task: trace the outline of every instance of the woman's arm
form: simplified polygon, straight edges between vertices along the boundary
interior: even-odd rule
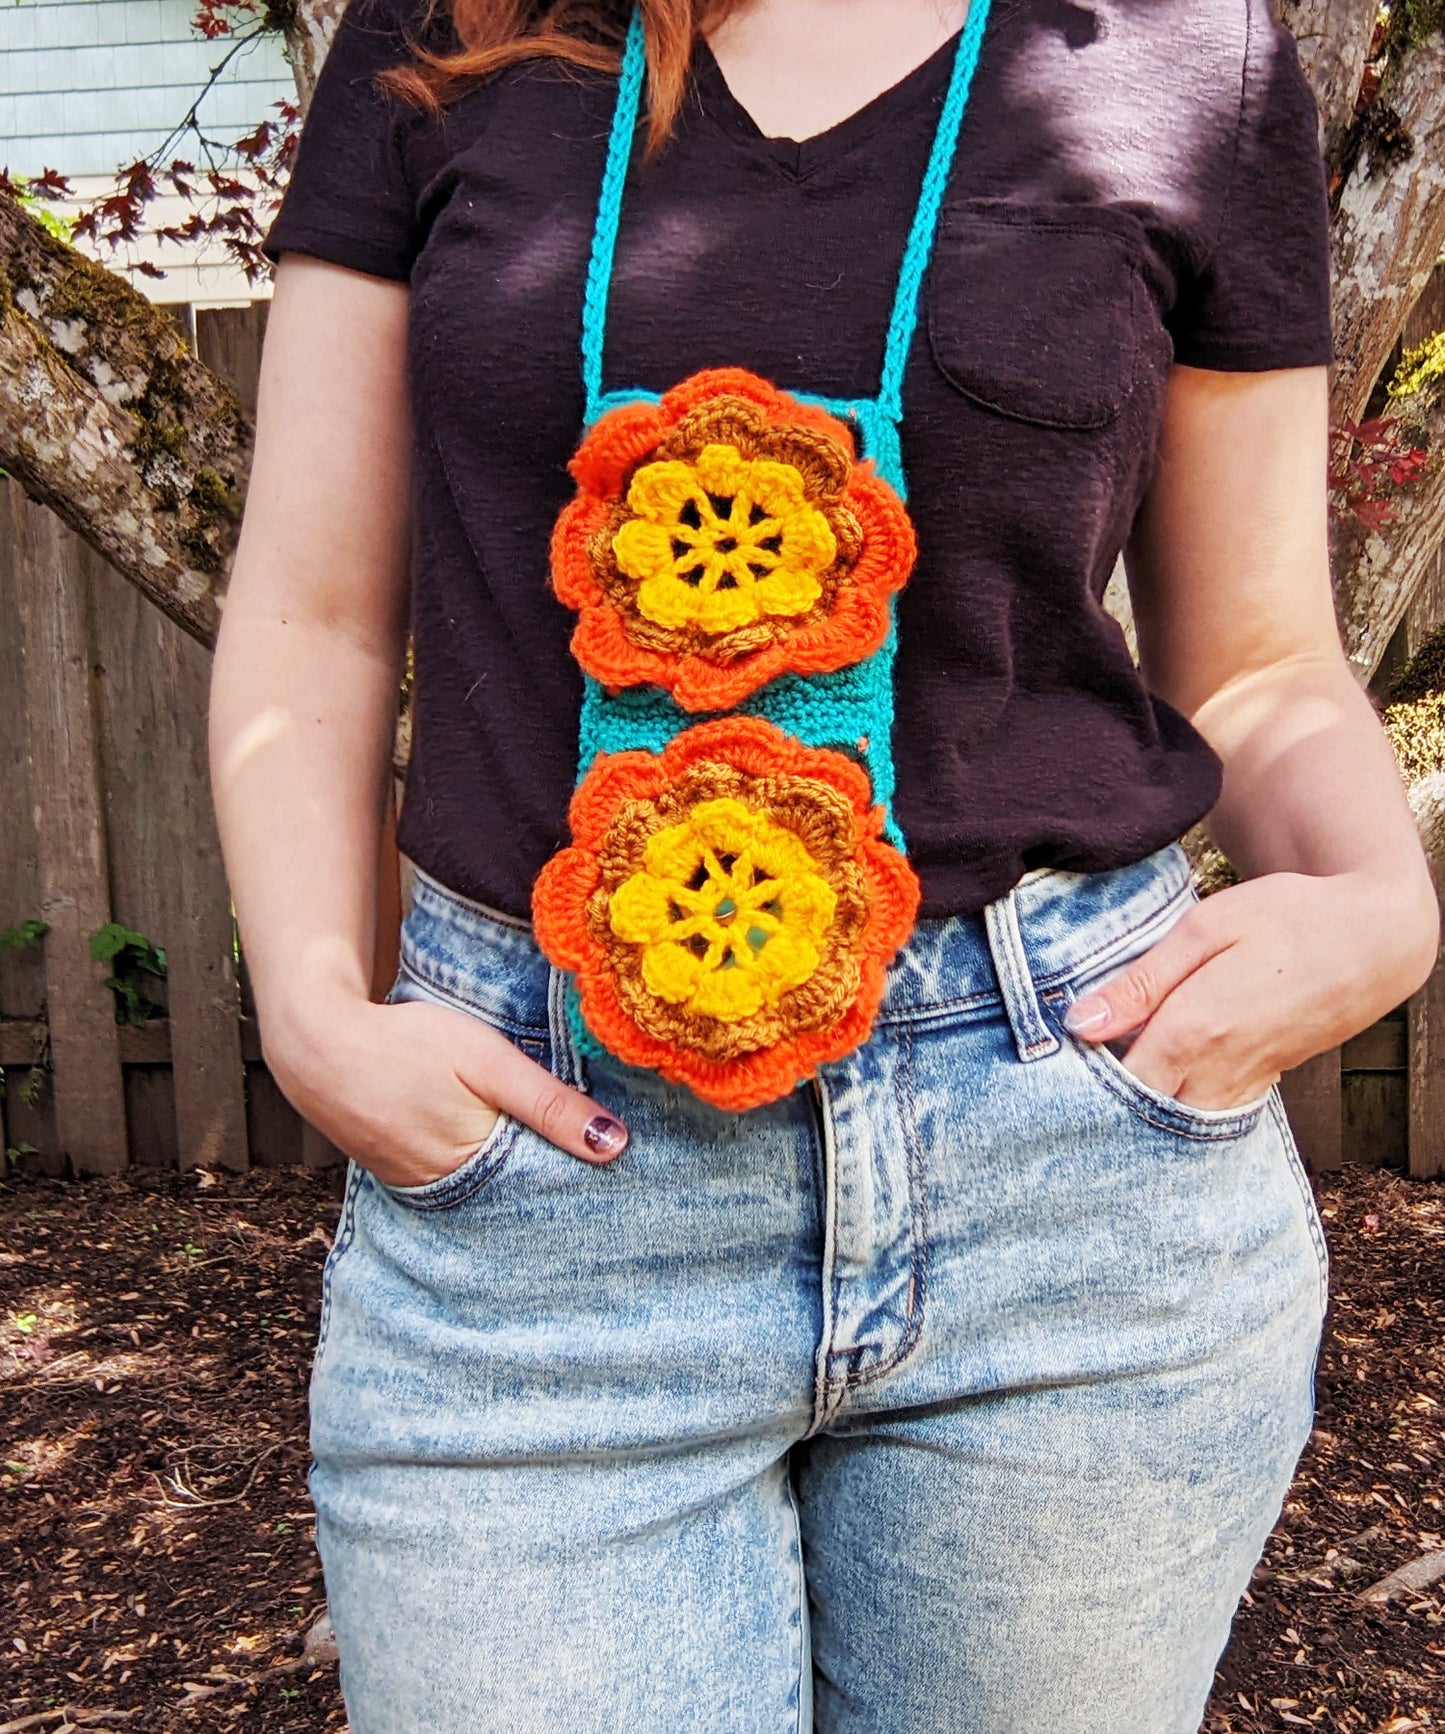
[[[211,708],[212,780],[227,866],[269,1064],[292,1103],[342,1148],[392,1183],[413,1184],[444,1175],[481,1144],[502,1108],[580,1158],[606,1159],[619,1153],[626,1134],[598,1137],[615,1122],[486,1025],[460,1012],[423,1003],[373,1004],[369,996],[377,904],[377,867],[407,614],[410,423],[405,366],[408,292],[404,286],[298,255],[285,255],[278,270],[262,359],[255,461],[215,659]]]
[[[1324,366],[1248,373],[1174,367],[1155,477],[1124,552],[1148,686],[1188,716],[1224,762],[1224,783],[1208,827],[1244,882],[1208,897],[1120,975],[1075,1003],[1069,1023],[1087,1040],[1111,1040],[1147,1020],[1128,1051],[1128,1066],[1148,1082],[1197,1106],[1225,1107],[1259,1094],[1284,1070],[1358,1032],[1419,987],[1433,968],[1439,937],[1438,902],[1388,741],[1341,648],[1333,608],[1327,538],[1328,375]]]

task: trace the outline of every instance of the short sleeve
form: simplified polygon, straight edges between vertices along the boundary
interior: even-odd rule
[[[1319,142],[1319,111],[1289,27],[1273,17],[1268,0],[1243,0],[1247,8],[1246,43],[1239,118],[1215,241],[1201,271],[1185,283],[1171,321],[1176,361],[1199,367],[1243,371],[1330,363],[1335,357],[1332,329],[1330,223],[1326,169]]]
[[[401,0],[350,0],[322,65],[302,127],[287,187],[260,249],[275,263],[284,251],[297,251],[384,278],[408,280],[418,244],[416,214],[402,152],[404,134],[419,110],[374,87],[375,73],[410,60]]]

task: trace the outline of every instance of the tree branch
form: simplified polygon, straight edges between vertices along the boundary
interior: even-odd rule
[[[231,390],[192,355],[174,322],[121,278],[52,236],[11,197],[0,193],[0,464],[96,549],[183,629],[207,646],[214,640],[219,596],[234,547],[252,450],[251,425]]]

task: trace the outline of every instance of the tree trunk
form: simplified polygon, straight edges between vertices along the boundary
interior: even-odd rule
[[[1362,683],[1369,683],[1394,633],[1427,576],[1445,533],[1445,391],[1440,391],[1436,403],[1417,420],[1433,455],[1423,476],[1391,499],[1395,515],[1382,529],[1368,531],[1352,518],[1336,526],[1333,542],[1337,612],[1346,652]]]
[[[1320,115],[1322,150],[1333,172],[1338,171],[1348,146],[1351,126],[1377,16],[1377,0],[1282,0],[1281,15],[1297,38],[1301,63],[1315,92]]]
[[[346,0],[301,0],[291,9],[284,31],[288,60],[297,84],[299,102],[304,114],[309,105],[317,77],[345,7]]]
[[[1387,167],[1376,150],[1364,148],[1340,191],[1333,229],[1335,334],[1339,356],[1332,379],[1335,417],[1358,420],[1412,309],[1430,279],[1445,242],[1445,34],[1439,33],[1410,52],[1398,78],[1379,93],[1396,111],[1413,148],[1407,158]]]

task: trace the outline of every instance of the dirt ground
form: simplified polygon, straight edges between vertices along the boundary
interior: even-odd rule
[[[176,1734],[211,1729],[309,1734],[345,1728],[334,1666],[303,1654],[303,1638],[325,1606],[305,1490],[305,1380],[317,1314],[319,1271],[337,1211],[340,1178],[277,1170],[233,1178],[140,1171],[127,1182],[10,1181],[0,1198],[0,1734],[82,1727],[119,1734]],[[1266,1558],[1238,1615],[1205,1726],[1208,1734],[1301,1728],[1384,1734],[1445,1728],[1445,1582],[1372,1606],[1359,1593],[1416,1557],[1445,1547],[1441,1473],[1445,1374],[1445,1187],[1406,1182],[1386,1172],[1352,1169],[1318,1187],[1332,1247],[1334,1304],[1320,1372],[1318,1425]]]

